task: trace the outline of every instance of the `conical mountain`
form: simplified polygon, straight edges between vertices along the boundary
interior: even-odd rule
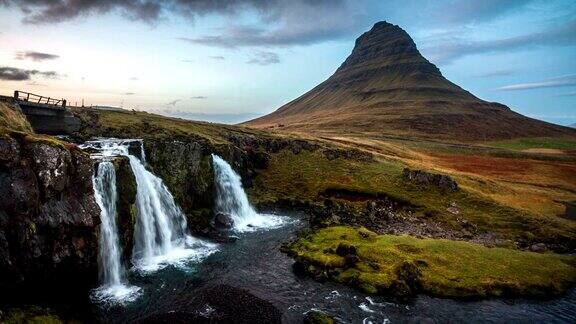
[[[351,54],[332,76],[305,94],[270,114],[244,123],[251,127],[313,133],[319,135],[401,135],[465,141],[540,136],[576,136],[575,130],[532,119],[514,112],[504,105],[484,101],[444,78],[438,68],[421,55],[411,37],[401,27],[385,22],[377,22],[371,30],[359,37]]]

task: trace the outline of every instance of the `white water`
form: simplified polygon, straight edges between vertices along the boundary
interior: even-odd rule
[[[147,170],[141,160],[129,153],[129,146],[135,142],[139,142],[142,158],[145,159],[145,153],[141,140],[126,140],[108,139],[99,141],[89,142],[83,146],[98,150],[102,156],[124,156],[128,157],[137,185],[136,204],[137,216],[132,257],[132,262],[137,270],[144,272],[152,272],[169,265],[184,266],[187,261],[198,260],[216,251],[216,245],[201,240],[188,235],[186,220],[181,210],[176,204],[172,195],[159,177]]]
[[[98,166],[97,174],[93,176],[93,184],[95,195],[95,199],[101,210],[101,218],[98,261],[99,265],[99,275],[102,286],[95,291],[95,296],[100,300],[112,302],[125,302],[137,298],[139,289],[140,288],[127,285],[124,268],[121,259],[122,251],[120,246],[116,221],[116,204],[117,198],[115,169],[112,163],[108,161],[102,161]]]
[[[275,228],[285,224],[285,218],[280,216],[257,213],[249,202],[246,194],[242,186],[241,178],[232,168],[227,162],[218,156],[213,154],[214,170],[216,186],[216,213],[223,213],[231,216],[234,223],[234,229],[239,232],[252,231],[259,228]]]

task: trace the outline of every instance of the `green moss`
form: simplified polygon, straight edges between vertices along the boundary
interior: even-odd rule
[[[323,312],[315,310],[310,310],[312,311],[307,312],[304,318],[304,324],[331,324],[335,323],[333,318],[327,314]]]
[[[389,293],[402,295],[406,292],[422,291],[432,295],[448,297],[528,296],[533,297],[556,295],[562,293],[572,284],[576,282],[576,257],[551,254],[541,254],[501,248],[488,248],[480,245],[464,242],[439,239],[419,239],[407,236],[377,235],[366,230],[347,227],[328,227],[302,238],[290,247],[291,253],[301,260],[326,270],[333,280],[358,287],[369,293]],[[332,252],[342,243],[355,246],[360,261],[353,266],[344,266],[343,257]]]
[[[57,315],[52,314],[50,310],[32,306],[27,308],[17,308],[11,309],[5,312],[0,311],[0,323],[11,324],[57,324],[64,323]]]

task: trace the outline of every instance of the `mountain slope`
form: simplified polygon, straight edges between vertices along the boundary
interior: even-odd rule
[[[281,130],[305,132],[321,134],[403,135],[458,140],[488,140],[521,137],[548,136],[576,136],[576,131],[563,127],[528,118],[514,112],[502,104],[486,102],[444,78],[438,68],[423,57],[408,34],[398,26],[385,22],[379,22],[357,39],[352,53],[331,77],[305,94],[268,115],[246,122],[247,126],[259,128],[277,128]]]

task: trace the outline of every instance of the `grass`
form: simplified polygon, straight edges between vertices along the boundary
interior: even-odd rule
[[[87,138],[100,136],[132,138],[155,137],[172,137],[185,136],[196,137],[200,140],[208,140],[212,145],[229,144],[228,135],[231,133],[264,136],[271,136],[266,132],[233,126],[203,122],[192,121],[176,118],[172,118],[144,112],[128,111],[119,112],[117,111],[103,111],[86,108],[74,109],[75,115],[79,117],[87,127],[84,128],[82,135]]]
[[[10,131],[17,131],[21,132],[32,133],[33,131],[31,126],[23,114],[10,104],[6,102],[0,101],[0,134],[9,132]]]
[[[570,150],[576,150],[576,139],[572,138],[562,138],[540,137],[536,137],[532,138],[522,138],[511,140],[507,140],[491,142],[486,144],[493,147],[515,150],[519,151],[538,148],[545,149]]]
[[[468,190],[462,190],[451,193],[445,193],[435,188],[427,188],[407,182],[402,178],[402,170],[406,165],[396,161],[380,159],[373,162],[364,162],[339,158],[331,161],[323,157],[321,151],[311,152],[304,151],[296,155],[286,150],[272,156],[268,168],[261,171],[255,180],[255,187],[248,192],[254,202],[264,204],[284,199],[297,201],[322,202],[327,191],[342,191],[356,193],[369,197],[386,196],[409,206],[417,217],[431,217],[458,229],[458,218],[465,218],[475,224],[480,231],[488,231],[498,233],[501,237],[511,239],[522,238],[528,241],[565,242],[576,238],[576,223],[556,217],[547,217],[513,208]],[[461,211],[459,215],[450,214],[447,209],[452,202],[456,202]],[[365,205],[365,200],[356,203],[359,209]]]
[[[308,271],[324,271],[333,280],[358,287],[370,293],[397,293],[402,287],[414,285],[420,291],[433,295],[447,297],[548,296],[562,293],[576,281],[576,257],[551,254],[542,254],[499,248],[489,248],[476,244],[438,239],[419,239],[407,236],[379,235],[362,228],[358,229],[340,226],[325,228],[302,238],[290,246],[290,252],[308,264]],[[359,260],[354,266],[347,266],[344,258],[336,253],[339,245],[354,246]]]

